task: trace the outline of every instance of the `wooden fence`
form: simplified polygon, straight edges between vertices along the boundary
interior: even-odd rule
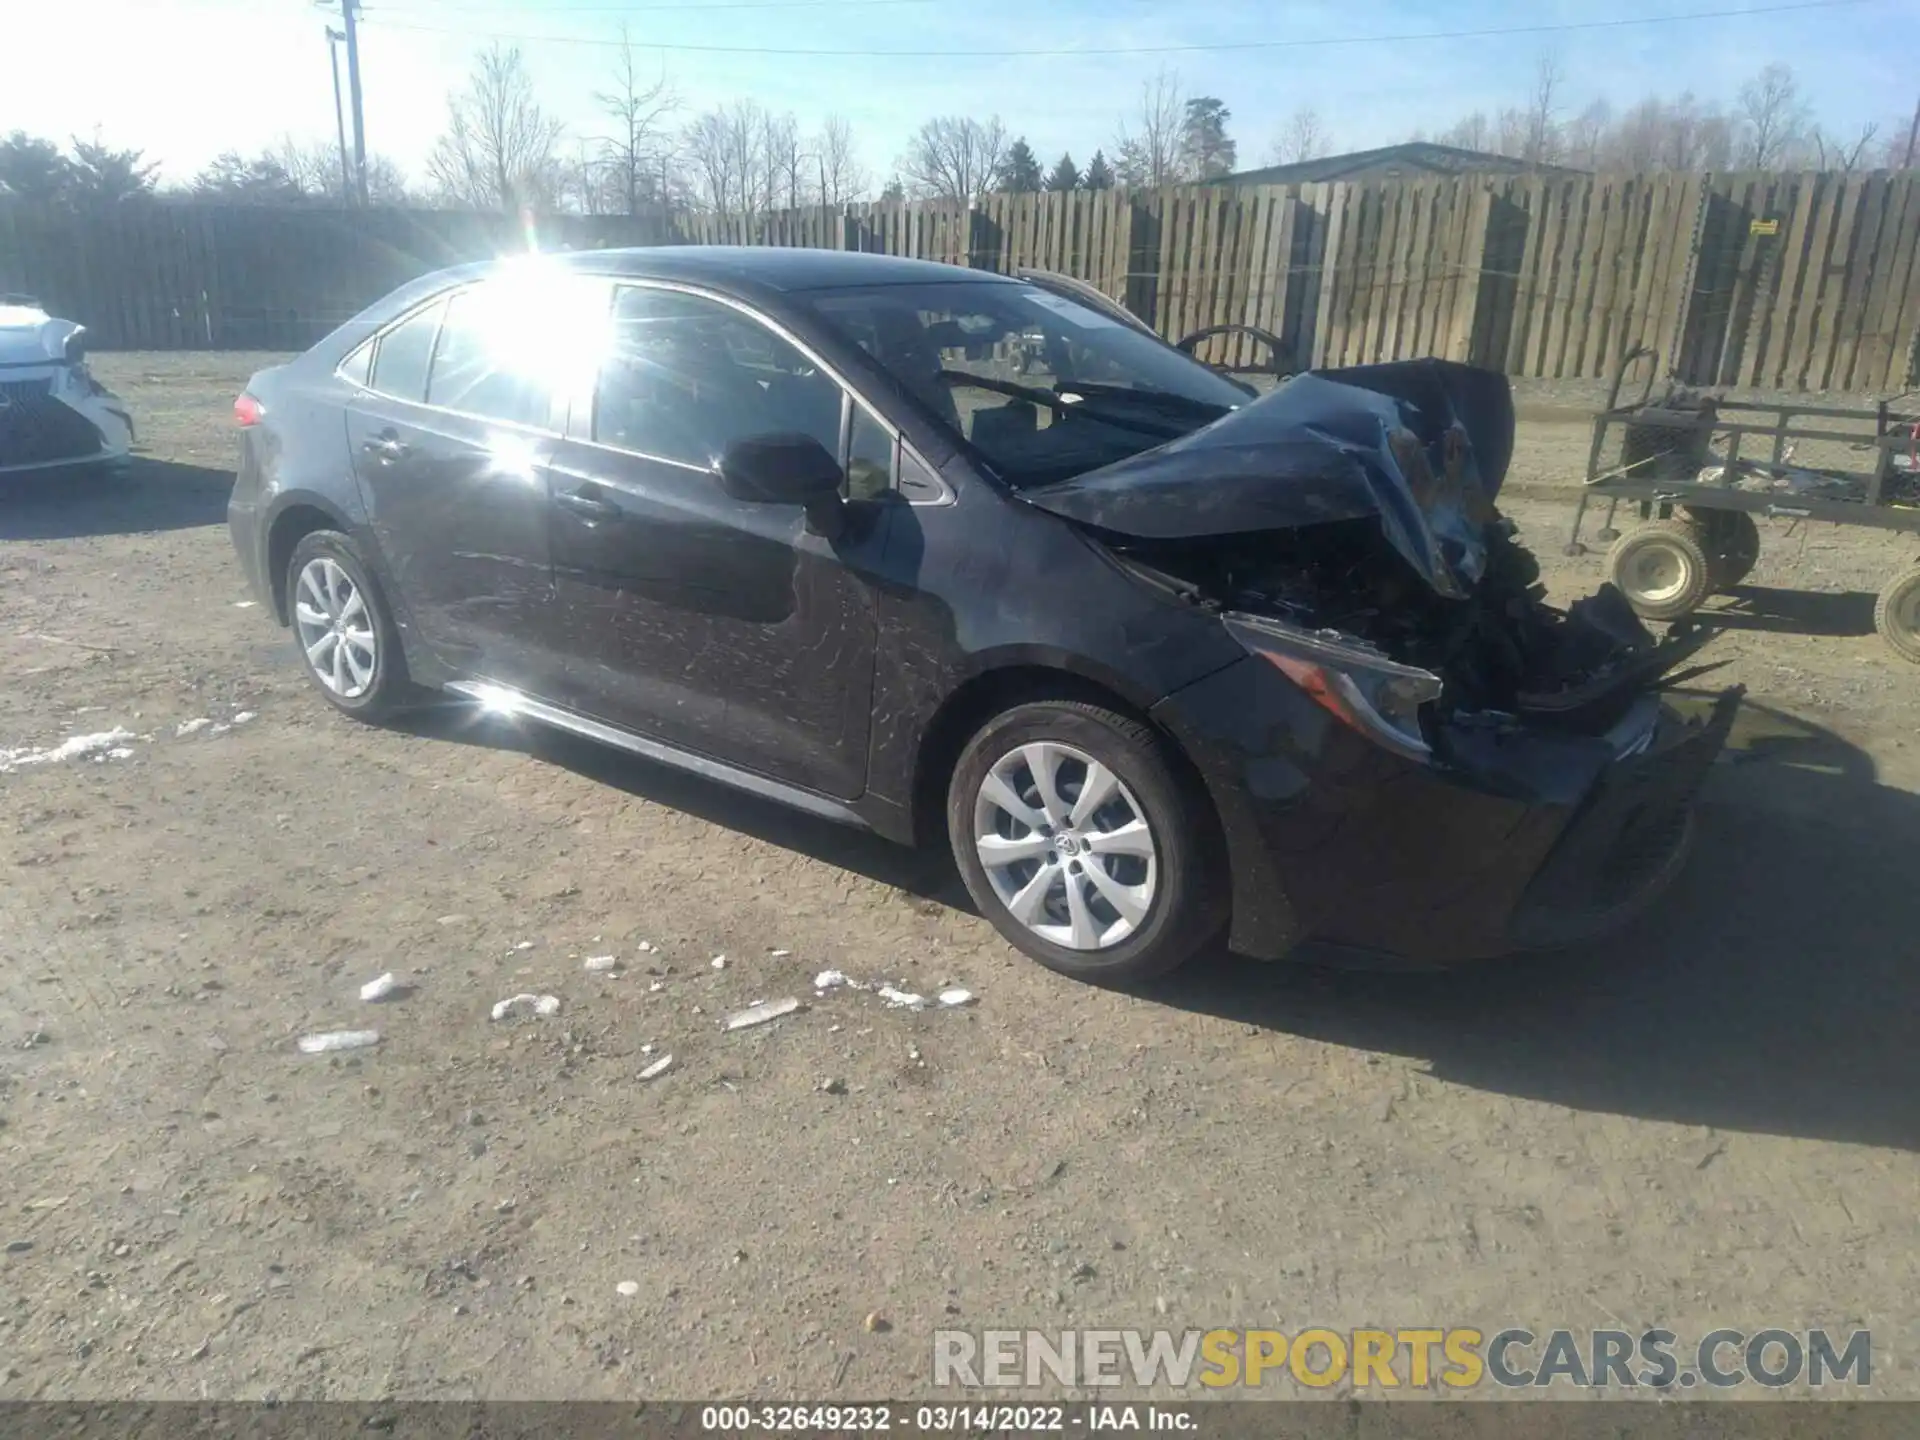
[[[1437,354],[1546,380],[1606,378],[1631,344],[1652,346],[1663,369],[1690,383],[1874,392],[1908,385],[1920,327],[1920,173],[1499,177],[993,196],[974,209],[938,202],[808,209],[757,216],[547,217],[528,227],[511,217],[446,212],[350,211],[159,202],[82,216],[0,203],[0,290],[24,289],[88,325],[102,348],[300,348],[400,282],[438,266],[520,249],[671,243],[800,245],[899,254],[1006,272],[1032,265],[1092,282],[1172,338],[1226,323],[1273,332],[1297,361],[1322,367]],[[1205,343],[1203,357],[1240,364],[1263,359],[1265,349],[1242,332]]]

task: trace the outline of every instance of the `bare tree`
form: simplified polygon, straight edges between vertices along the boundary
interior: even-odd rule
[[[1811,131],[1810,141],[1818,169],[1850,172],[1862,167],[1880,130],[1878,122],[1867,122],[1862,125],[1850,141],[1828,133],[1817,124]]]
[[[1494,118],[1491,148],[1495,153],[1516,159],[1524,158],[1528,143],[1529,117],[1525,110],[1506,106]]]
[[[1441,132],[1435,138],[1436,143],[1484,153],[1490,151],[1493,143],[1493,135],[1486,113],[1475,111]]]
[[[745,99],[698,116],[685,132],[683,144],[690,161],[698,202],[717,215],[752,219],[769,208],[776,186],[768,164],[767,136],[770,117],[755,101]]]
[[[1183,180],[1180,163],[1186,103],[1177,73],[1164,69],[1142,85],[1138,107],[1130,123],[1124,121],[1116,137],[1117,154],[1115,167],[1123,185],[1159,186]]]
[[[447,200],[478,209],[542,208],[553,203],[559,172],[557,150],[565,127],[539,105],[519,49],[504,49],[496,44],[483,53],[465,89],[450,96],[448,129],[436,142],[428,160],[428,173]]]
[[[811,142],[818,168],[820,201],[825,205],[840,206],[861,198],[869,188],[870,178],[859,162],[853,139],[851,124],[844,116],[828,115],[820,132]]]
[[[1736,113],[1740,124],[1740,163],[1742,168],[1760,170],[1775,168],[1785,162],[1804,139],[1809,113],[1791,68],[1777,63],[1766,66],[1759,74],[1740,88]]]
[[[1308,105],[1295,110],[1269,148],[1269,164],[1294,164],[1323,157],[1331,151],[1331,139],[1317,111]]]
[[[1005,127],[997,115],[984,123],[969,117],[947,116],[927,120],[913,136],[898,168],[907,186],[924,197],[975,203],[990,190],[1002,166],[1007,146]]]
[[[701,207],[717,215],[728,216],[741,212],[747,180],[737,173],[733,148],[729,142],[729,122],[725,111],[713,110],[696,117],[685,130],[682,142],[697,202]]]
[[[304,141],[284,134],[274,147],[254,160],[254,175],[281,173],[299,198],[342,204],[357,204],[357,196],[343,175],[337,143],[330,141]],[[391,158],[375,154],[367,157],[368,200],[375,205],[398,206],[407,204],[410,199],[405,175]]]
[[[620,31],[620,49],[613,68],[612,88],[594,95],[595,102],[614,125],[614,133],[601,142],[601,159],[626,214],[638,213],[644,204],[665,202],[663,180],[672,146],[666,122],[680,102],[663,70],[657,79],[648,80],[638,69],[624,22]]]
[[[796,119],[790,112],[780,116],[767,116],[761,133],[769,185],[769,208],[796,209],[811,202],[812,155],[804,149]]]
[[[1575,165],[1588,170],[1600,170],[1604,167],[1606,147],[1612,125],[1612,108],[1603,97],[1590,103],[1564,128],[1564,145],[1566,158]]]
[[[1537,59],[1532,88],[1524,115],[1524,128],[1519,151],[1520,157],[1533,164],[1547,164],[1558,160],[1561,152],[1561,137],[1558,117],[1564,74],[1556,57],[1548,52]]]
[[[697,116],[684,131],[680,140],[695,203],[717,215],[750,219],[778,208],[807,204],[811,199],[812,156],[802,145],[793,115],[774,115],[750,99]]]
[[[343,197],[347,191],[337,146],[319,142],[302,142],[287,133],[267,155],[303,197],[333,199]]]

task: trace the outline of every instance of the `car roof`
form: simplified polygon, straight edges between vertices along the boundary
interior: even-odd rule
[[[653,247],[564,252],[555,257],[574,267],[623,276],[748,284],[786,292],[874,285],[945,283],[1009,283],[1005,276],[929,261],[860,252],[786,247],[702,246]]]

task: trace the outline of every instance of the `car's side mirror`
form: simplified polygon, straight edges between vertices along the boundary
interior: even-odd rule
[[[773,434],[734,441],[721,458],[719,474],[723,490],[734,498],[754,503],[798,504],[805,507],[809,529],[831,538],[837,537],[844,527],[844,508],[841,491],[845,476],[836,458],[815,438],[800,434]]]

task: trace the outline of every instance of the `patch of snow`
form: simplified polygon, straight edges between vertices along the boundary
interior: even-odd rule
[[[0,773],[42,764],[59,763],[83,757],[103,757],[124,758],[131,753],[123,743],[137,738],[132,731],[117,727],[112,730],[71,737],[58,745],[44,750],[25,748],[0,749]]]
[[[317,1054],[371,1047],[378,1044],[381,1038],[378,1031],[341,1031],[312,1034],[300,1037],[297,1043],[300,1051],[307,1054]]]
[[[560,1009],[560,1002],[557,996],[527,994],[523,993],[498,1002],[491,1009],[492,1020],[499,1021],[511,1015],[530,1013],[544,1018],[556,1015]]]
[[[724,1024],[725,1030],[732,1031],[760,1025],[794,1012],[800,1008],[800,1003],[796,998],[788,997],[782,999],[755,1004],[728,1017]]]
[[[176,738],[184,738],[212,725],[211,719],[206,717],[198,717],[180,723],[176,728],[175,734]]]

